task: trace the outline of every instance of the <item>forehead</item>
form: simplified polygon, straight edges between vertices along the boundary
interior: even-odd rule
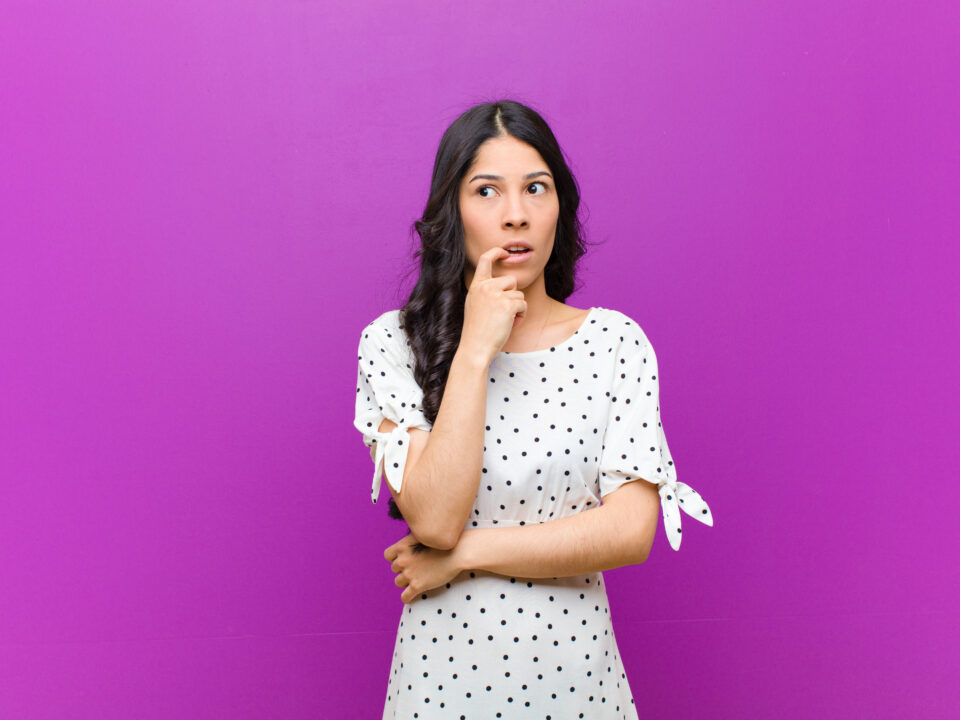
[[[512,175],[521,176],[533,170],[548,170],[547,165],[537,150],[530,145],[511,136],[489,138],[479,147],[474,161],[469,170],[490,171],[508,178]]]

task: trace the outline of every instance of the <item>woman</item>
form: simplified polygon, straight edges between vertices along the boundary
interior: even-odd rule
[[[678,481],[660,420],[657,363],[653,347],[635,320],[612,308],[575,308],[563,302],[573,292],[576,261],[585,253],[578,218],[579,192],[552,132],[539,114],[522,104],[506,101],[473,106],[444,133],[436,158],[429,201],[416,228],[422,241],[419,278],[405,307],[382,314],[364,328],[360,341],[355,424],[375,460],[372,500],[377,502],[382,475],[410,533],[384,550],[404,602],[388,682],[383,718],[638,718],[614,636],[602,570],[644,562],[651,548],[661,506],[671,547],[680,547],[680,509],[712,526],[711,511],[695,490]]]

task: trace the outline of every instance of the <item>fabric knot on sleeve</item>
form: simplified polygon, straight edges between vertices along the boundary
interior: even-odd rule
[[[713,526],[713,517],[706,502],[697,491],[682,482],[677,481],[672,483],[664,482],[659,484],[658,489],[661,500],[661,506],[665,528],[669,543],[674,550],[679,550],[681,542],[681,532],[680,509],[701,522],[709,526]]]
[[[660,405],[659,370],[656,353],[646,336],[642,336],[633,344],[627,343],[614,364],[615,370],[611,389],[610,414],[605,433],[598,478],[601,497],[632,481],[641,479],[657,486],[666,534],[671,547],[677,551],[681,543],[680,509],[708,526],[713,526],[713,516],[707,504],[696,490],[676,479],[677,473],[662,424]]]
[[[371,433],[374,439],[374,453],[373,458],[375,466],[373,476],[371,499],[373,503],[377,503],[382,478],[385,474],[388,483],[396,493],[400,492],[409,446],[409,435],[405,426],[399,425],[389,432],[377,432]]]
[[[433,427],[422,412],[423,392],[413,376],[413,357],[403,332],[398,323],[397,310],[383,314],[364,328],[358,346],[358,370],[354,426],[361,433],[375,465],[373,477],[371,497],[373,503],[377,503],[382,477],[386,476],[388,483],[396,492],[400,491],[410,443],[409,429],[415,427],[429,432]],[[378,430],[385,419],[389,420],[397,426],[388,432]]]

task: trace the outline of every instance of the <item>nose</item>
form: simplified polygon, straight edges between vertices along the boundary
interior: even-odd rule
[[[527,212],[522,199],[510,192],[504,205],[503,227],[508,228],[526,227],[528,225]]]

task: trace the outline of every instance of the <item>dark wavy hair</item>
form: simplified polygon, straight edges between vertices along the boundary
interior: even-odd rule
[[[544,271],[545,289],[550,297],[562,302],[575,291],[576,263],[586,252],[581,221],[578,215],[580,204],[579,188],[555,136],[541,115],[526,105],[510,100],[502,100],[473,106],[458,117],[443,133],[435,160],[428,199],[422,217],[412,224],[422,243],[413,255],[415,264],[419,259],[419,277],[400,313],[400,321],[410,342],[415,359],[414,376],[423,391],[422,411],[431,424],[435,422],[452,361],[460,341],[467,290],[464,278],[467,261],[463,226],[459,208],[459,189],[462,178],[474,161],[481,145],[490,138],[512,136],[537,150],[552,172],[559,201],[559,213],[553,249]],[[391,496],[388,509],[391,517],[402,519],[402,514]]]

